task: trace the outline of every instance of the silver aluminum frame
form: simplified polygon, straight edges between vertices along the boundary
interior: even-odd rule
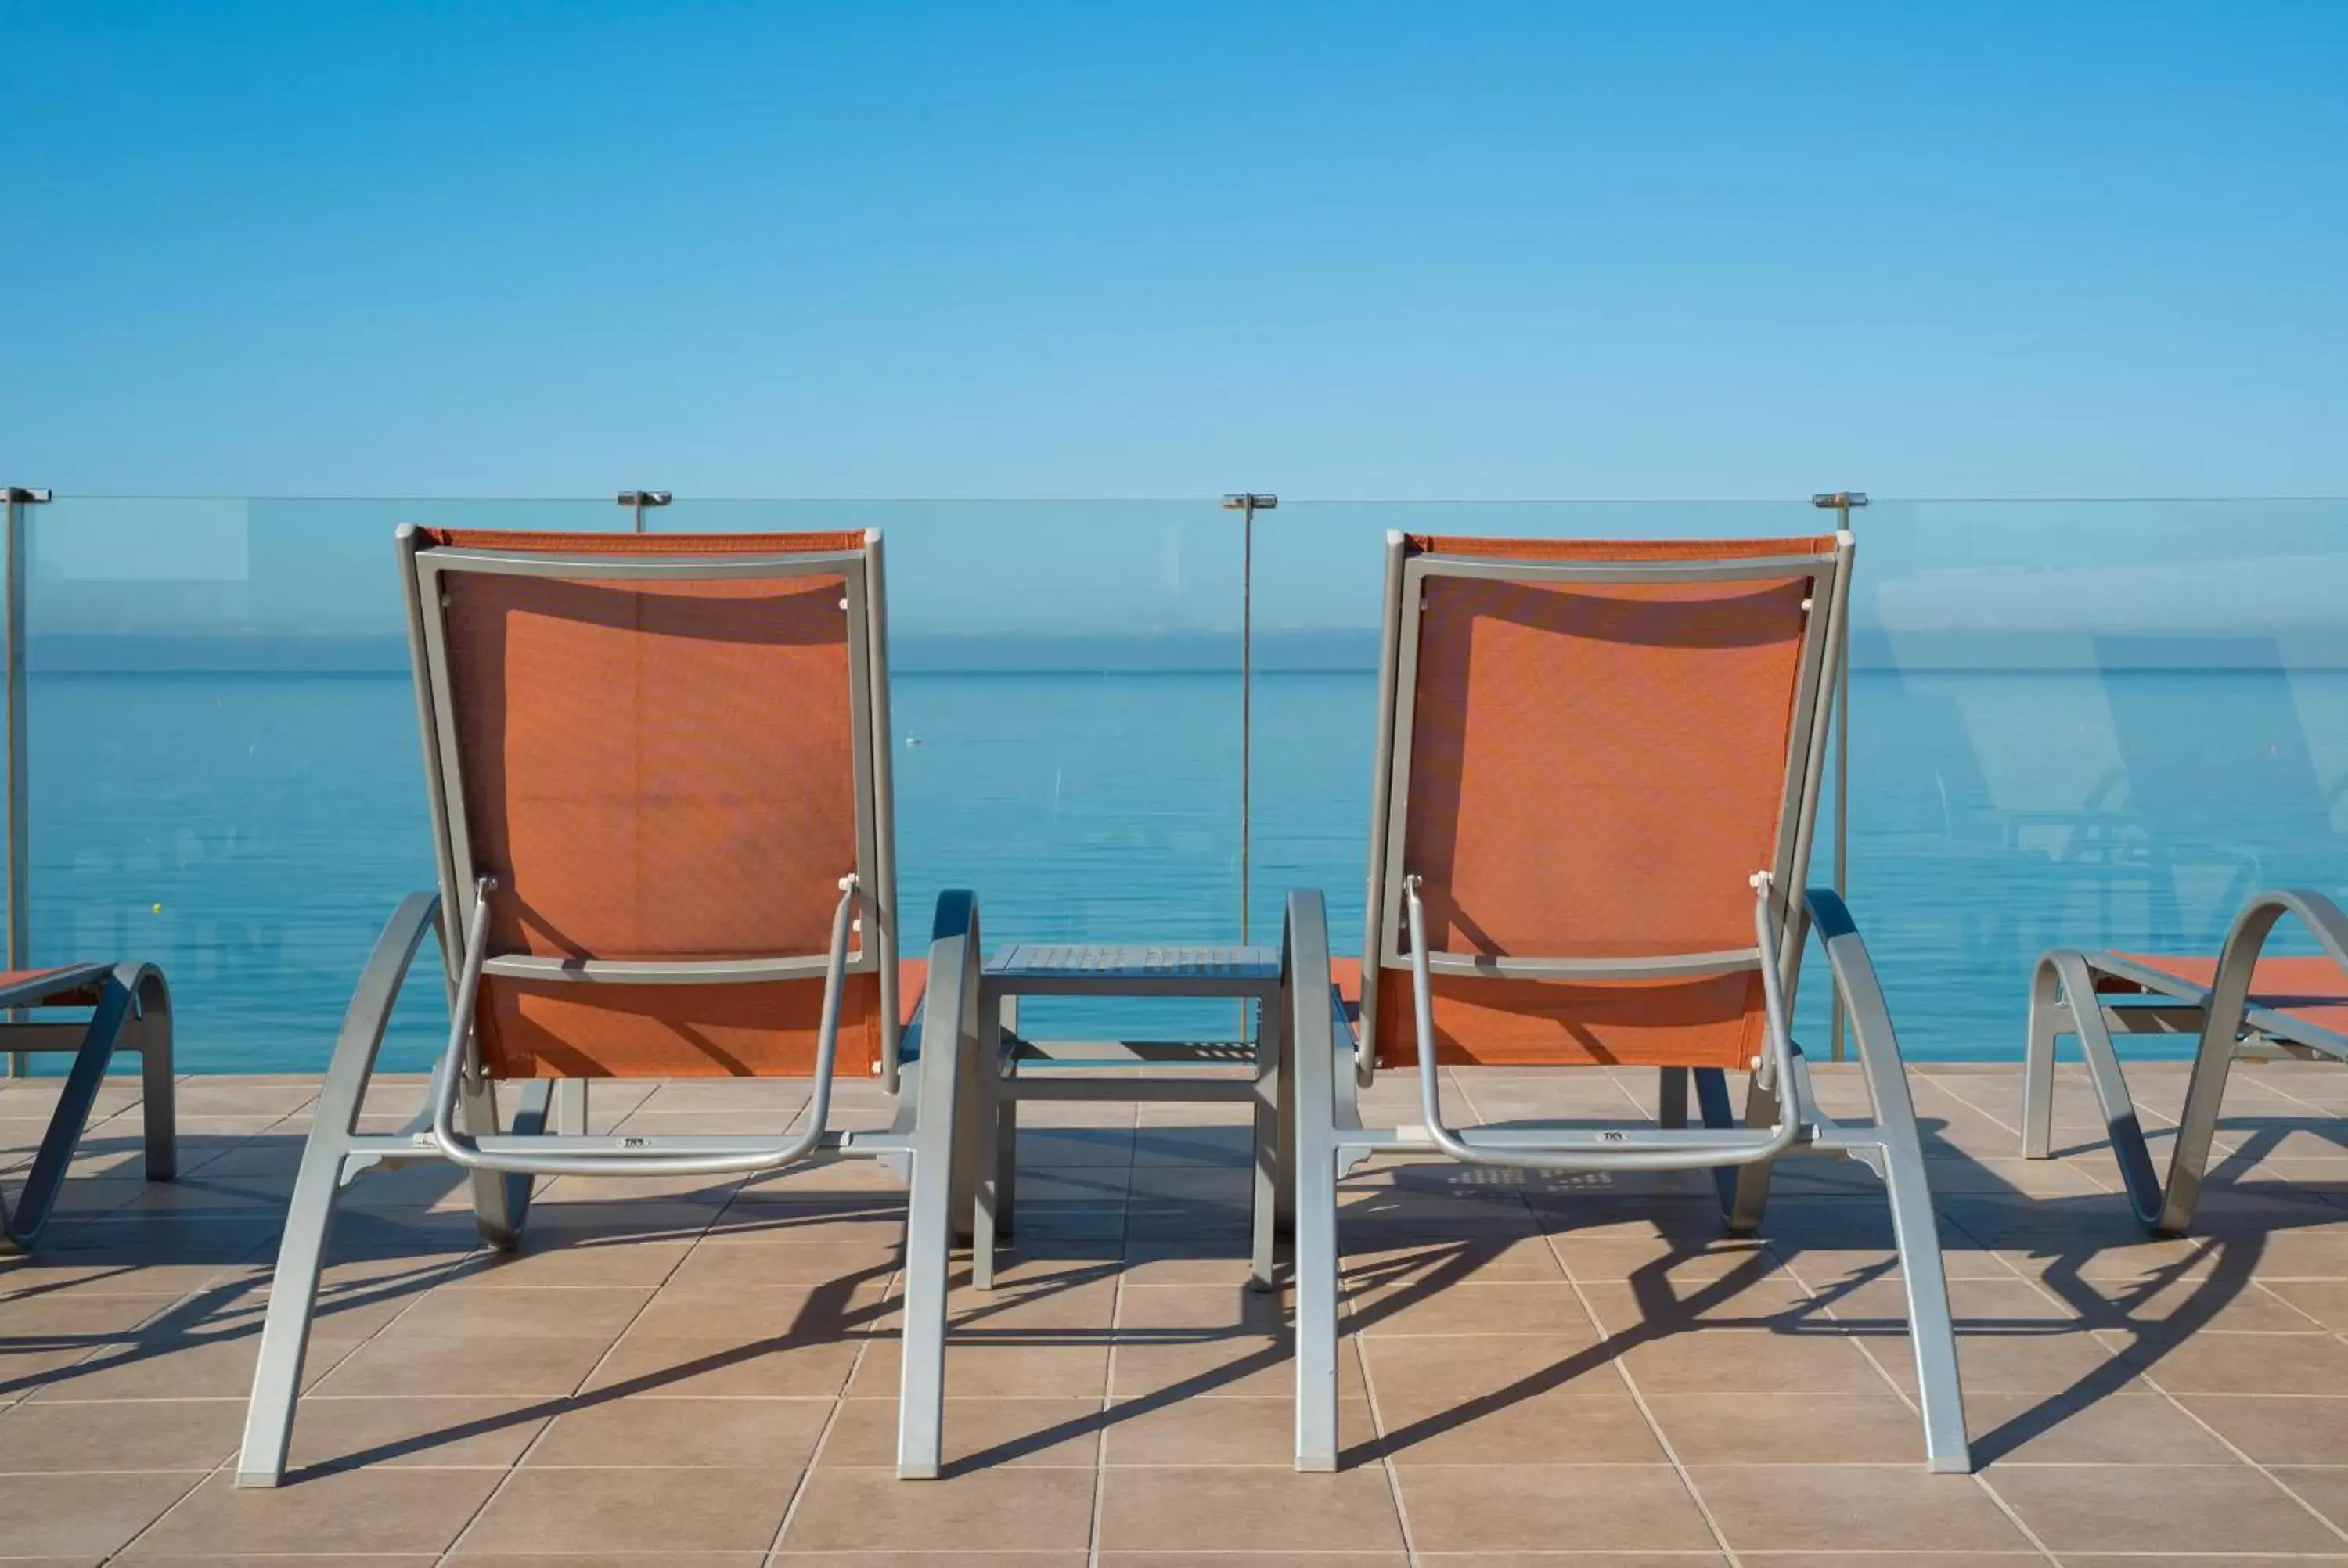
[[[976,898],[965,892],[942,894],[933,927],[923,1012],[907,1037],[923,1045],[918,1073],[901,1077],[890,828],[885,650],[878,530],[856,551],[647,558],[425,546],[413,526],[397,533],[441,892],[411,894],[392,916],[358,981],[323,1087],[294,1188],[269,1303],[237,1470],[238,1486],[273,1486],[282,1481],[328,1227],[342,1189],[364,1171],[438,1160],[470,1171],[477,1223],[486,1243],[503,1251],[518,1246],[535,1175],[760,1172],[813,1155],[871,1157],[907,1176],[910,1185],[898,1474],[933,1479],[941,1470],[944,1309],[956,1122],[977,1098],[973,1072],[980,948]],[[570,962],[488,952],[487,883],[470,863],[441,620],[441,577],[457,569],[604,580],[839,576],[845,579],[858,815],[858,865],[842,877],[829,953],[712,961]],[[566,1084],[530,1080],[501,1132],[493,1081],[480,1071],[471,1004],[482,974],[578,981],[689,984],[821,974],[827,982],[814,1092],[800,1132],[736,1135],[588,1135],[582,1094],[564,1104]],[[397,1132],[360,1132],[356,1121],[398,990],[427,934],[440,937],[452,1032],[421,1112]],[[827,1125],[841,985],[848,974],[878,969],[884,1018],[883,1081],[899,1087],[897,1113],[887,1130],[833,1129]],[[868,916],[851,950],[851,917],[860,907]]]
[[[2348,917],[2332,898],[2312,889],[2283,888],[2260,892],[2239,911],[2220,949],[2211,983],[2202,987],[2115,952],[2057,948],[2042,955],[2034,974],[2026,1042],[2023,1155],[2038,1161],[2051,1157],[2055,1048],[2063,1034],[2078,1038],[2130,1204],[2137,1221],[2156,1235],[2178,1235],[2190,1228],[2202,1191],[2227,1080],[2236,1061],[2283,1058],[2348,1062],[2348,1038],[2251,999],[2251,980],[2268,938],[2287,914],[2313,933],[2324,955],[2348,972]],[[2166,1182],[2158,1175],[2114,1043],[2114,1033],[2196,1033],[2199,1038]],[[2096,981],[2106,975],[2143,988],[2136,997],[2098,993]]]
[[[1568,562],[1409,555],[1404,535],[1389,533],[1364,963],[1357,1031],[1329,979],[1325,911],[1318,892],[1296,891],[1289,900],[1284,957],[1293,1081],[1298,1372],[1296,1468],[1324,1471],[1336,1468],[1337,1181],[1374,1153],[1441,1153],[1467,1163],[1574,1171],[1716,1168],[1731,1228],[1751,1230],[1762,1218],[1771,1165],[1783,1153],[1856,1159],[1885,1181],[1907,1295],[1929,1468],[1956,1473],[1971,1470],[1942,1260],[1910,1095],[1890,1018],[1863,943],[1840,897],[1824,887],[1790,899],[1807,877],[1847,619],[1853,538],[1844,530],[1828,554],[1726,561]],[[1417,912],[1416,880],[1403,861],[1421,584],[1437,575],[1555,581],[1724,581],[1809,576],[1811,594],[1773,865],[1756,870],[1756,945],[1751,948],[1600,960],[1433,954],[1402,937]],[[1688,1072],[1665,1069],[1660,1127],[1579,1131],[1451,1130],[1443,1124],[1431,1022],[1431,978],[1437,973],[1545,979],[1639,978],[1760,968],[1768,1004],[1770,1051],[1756,1062],[1740,1126],[1721,1069],[1695,1071],[1704,1126],[1686,1127]],[[1815,926],[1839,985],[1876,1112],[1871,1127],[1845,1127],[1818,1109],[1806,1058],[1787,1030],[1805,938]],[[1385,1130],[1361,1126],[1358,1093],[1375,1074],[1377,975],[1382,968],[1411,969],[1419,1037],[1421,1123]]]
[[[11,1021],[0,1024],[0,1049],[22,1054],[70,1052],[74,1058],[45,1132],[14,1204],[0,1210],[0,1255],[30,1251],[52,1216],[71,1162],[112,1059],[125,1050],[141,1056],[141,1106],[145,1176],[149,1181],[171,1181],[176,1177],[177,1157],[171,1000],[163,972],[149,963],[73,965],[34,975],[0,989],[0,1009],[56,1008],[74,992],[97,991],[87,1024],[66,1021]]]

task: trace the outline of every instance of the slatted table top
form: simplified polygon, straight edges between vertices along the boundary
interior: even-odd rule
[[[1163,986],[1192,990],[1219,984],[1244,990],[1279,983],[1280,950],[1272,945],[1194,945],[1014,943],[997,950],[983,967],[985,979],[1008,989],[1025,989],[1032,984],[1082,988],[1109,993],[1155,989]]]

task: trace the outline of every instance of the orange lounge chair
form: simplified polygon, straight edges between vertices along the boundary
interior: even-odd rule
[[[1931,1470],[1970,1470],[1942,1263],[1909,1089],[1881,995],[1849,915],[1830,890],[1793,897],[1806,876],[1848,599],[1851,538],[1626,543],[1415,538],[1389,535],[1380,702],[1358,1030],[1333,979],[1321,895],[1300,890],[1289,901],[1284,958],[1293,1042],[1298,1470],[1334,1470],[1337,1461],[1338,1180],[1373,1153],[1440,1154],[1466,1163],[1587,1173],[1715,1168],[1734,1229],[1759,1224],[1773,1161],[1798,1153],[1857,1159],[1886,1182],[1901,1263]],[[1447,1126],[1439,1065],[1568,1066],[1629,1062],[1663,1070],[1663,1125],[1591,1130]],[[1819,1112],[1788,1020],[1806,933],[1814,920],[1842,989],[1875,1111],[1872,1125],[1840,1125]],[[1415,1069],[1421,1098],[1417,1126],[1363,1129],[1357,1094],[1380,1067]],[[1742,1119],[1730,1108],[1727,1071],[1753,1073]],[[1686,1126],[1689,1072],[1698,1088],[1703,1126]]]
[[[2177,1234],[2189,1228],[2199,1199],[2228,1076],[2236,1060],[2283,1057],[2348,1061],[2348,917],[2326,896],[2303,888],[2259,893],[2239,913],[2216,959],[2061,948],[2044,953],[2034,971],[2027,1034],[2023,1150],[2025,1158],[2048,1159],[2052,1136],[2054,1050],[2061,1035],[2078,1037],[2132,1206],[2139,1221],[2156,1233]],[[2115,1033],[2195,1033],[2199,1040],[2165,1185],[2157,1174],[2111,1036]],[[2325,950],[2316,957],[2262,957],[2266,941],[2284,915],[2297,916]]]
[[[30,1250],[48,1222],[111,1059],[120,1050],[138,1051],[142,1066],[141,1110],[146,1175],[149,1181],[170,1181],[177,1173],[170,999],[163,975],[153,965],[128,963],[117,966],[88,964],[0,973],[0,1009],[38,1009],[87,1010],[87,1020],[15,1020],[0,1023],[0,1052],[71,1052],[74,1057],[39,1146],[14,1204],[0,1212],[0,1253]]]
[[[758,1173],[817,1155],[872,1157],[911,1175],[899,1473],[938,1474],[953,1121],[975,1028],[978,934],[974,899],[951,892],[940,901],[919,1022],[901,1031],[880,534],[724,536],[478,533],[402,528],[399,532],[440,892],[409,896],[378,940],[346,1014],[303,1156],[272,1292],[238,1470],[238,1484],[271,1486],[282,1479],[326,1232],[342,1186],[366,1168],[443,1160],[469,1172],[479,1231],[496,1247],[516,1245],[535,1176]],[[796,1128],[720,1135],[587,1133],[585,1081],[687,1076],[811,1077],[810,1100]],[[401,979],[427,932],[439,934],[453,1019],[448,1045],[418,1117],[400,1132],[360,1132],[359,1110]],[[837,1074],[876,1077],[900,1102],[890,1129],[845,1131],[828,1124]],[[499,1084],[517,1091],[511,1119],[499,1126]]]

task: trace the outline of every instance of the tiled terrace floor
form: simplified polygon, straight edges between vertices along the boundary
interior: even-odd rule
[[[62,1219],[36,1257],[0,1264],[0,1556],[60,1563],[298,1561],[304,1563],[1074,1564],[1690,1568],[1709,1565],[2348,1563],[2348,1073],[2287,1065],[2238,1073],[2224,1139],[2233,1153],[2193,1240],[2147,1243],[2128,1220],[2084,1083],[2065,1083],[2060,1163],[2014,1159],[2018,1076],[1966,1068],[1919,1071],[1982,1474],[1937,1478],[1922,1471],[1899,1290],[1872,1179],[1849,1166],[1787,1164],[1762,1244],[1732,1244],[1694,1182],[1525,1182],[1504,1173],[1389,1163],[1346,1184],[1348,1463],[1334,1476],[1291,1472],[1289,1379],[1276,1304],[1243,1290],[1243,1130],[1206,1108],[1028,1107],[1021,1258],[996,1296],[959,1295],[949,1356],[951,1480],[899,1484],[887,1468],[894,1412],[891,1303],[902,1196],[884,1172],[850,1163],[752,1185],[551,1184],[517,1260],[475,1250],[460,1188],[438,1171],[363,1178],[349,1194],[295,1440],[303,1473],[277,1492],[236,1492],[228,1482],[273,1245],[312,1096],[306,1080],[199,1079],[182,1087],[185,1177],[168,1188],[138,1182],[132,1091],[110,1088]],[[1490,1120],[1618,1116],[1652,1090],[1645,1076],[1457,1073],[1455,1103]],[[597,1093],[598,1121],[670,1130],[788,1112],[796,1088],[675,1084]],[[0,1087],[0,1143],[21,1163],[53,1084]],[[2137,1074],[2151,1104],[2174,1107],[2179,1072]],[[386,1124],[415,1103],[409,1080],[377,1086]],[[1858,1080],[1828,1069],[1821,1091],[1851,1110]]]

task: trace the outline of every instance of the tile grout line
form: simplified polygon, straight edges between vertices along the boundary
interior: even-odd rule
[[[1102,1419],[1095,1450],[1093,1490],[1087,1521],[1086,1563],[1089,1568],[1100,1568],[1102,1527],[1108,1479],[1107,1458],[1109,1442],[1109,1417],[1114,1409],[1119,1337],[1127,1284],[1134,1179],[1139,1166],[1140,1102],[1132,1102],[1123,1193],[1119,1206],[1118,1265],[1112,1294],[1109,1333],[1099,1410]],[[1013,1163],[1016,1181],[1016,1130],[1014,1126]]]
[[[1974,1486],[2049,1564],[2061,1568],[2061,1561],[2038,1534],[1996,1491],[1982,1470],[1976,1466],[1969,1473],[1967,1478]],[[1905,1388],[1895,1377],[1862,1335],[1851,1334],[1849,1340],[1893,1393],[1910,1412],[1921,1416],[1921,1368],[1919,1397],[1911,1399]],[[1820,1300],[1829,1321],[1842,1321],[1837,1315],[1832,1302],[1822,1298],[1819,1292],[1799,1273],[1791,1261],[1778,1254],[1780,1265],[1802,1290],[1813,1299]],[[1934,1224],[1933,1244],[1936,1251],[1946,1254],[1939,1231],[1943,1220],[1936,1197],[1932,1204],[1932,1216]],[[1960,1392],[1962,1397],[1962,1338],[1957,1335],[1955,1312],[1952,1302],[1950,1317],[1952,1336],[1956,1342],[1960,1372]],[[1914,1339],[1914,1327],[1912,1321],[1908,1326],[1908,1336],[1912,1350]],[[1962,1103],[1971,1104],[1962,1097],[1952,1092],[1952,1097]],[[2000,1266],[2011,1270],[2012,1266],[2000,1257]],[[1943,1289],[1951,1283],[1945,1277],[1945,1261],[1943,1266]],[[1969,1455],[1972,1438],[1969,1430],[1966,1434]],[[1888,1187],[1883,1195],[1887,1206],[1889,1202]],[[1904,1267],[1901,1272],[1904,1289]],[[2065,1305],[2058,1301],[2054,1304],[2059,1307]],[[1927,1189],[1930,1194],[1928,1170]],[[1898,1254],[1894,1248],[1895,1261]],[[1998,1121],[1993,1115],[1990,1120]]]
[[[1346,1300],[1342,1235],[1333,1235],[1336,1252],[1340,1345],[1348,1345],[1358,1365],[1378,1451],[1377,1460],[1385,1477],[1408,1568],[1420,1568],[1425,1557],[1417,1544],[1394,1457],[1385,1441],[1388,1430],[1378,1400],[1369,1357],[1359,1331],[1347,1336],[1344,1326],[1345,1318],[1351,1316]],[[1344,1404],[1341,1380],[1338,1403],[1341,1456],[1343,1420]],[[1454,1077],[1452,1091],[1467,1098]]]
[[[1743,1568],[1743,1562],[1697,1486],[1621,1356],[1609,1356],[1609,1361],[1687,1496],[1730,1568]],[[1557,1246],[1551,1228],[1526,1204],[1526,1208],[1537,1223],[1537,1235],[1560,1270],[1602,1345],[1612,1337],[1611,1331]],[[1644,1116],[1644,1112],[1610,1068],[1604,1072],[1609,1083]],[[1462,1098],[1481,1122],[1481,1113],[1465,1085],[1459,1084],[1454,1080]]]
[[[2343,1530],[2282,1481],[2193,1411],[2184,1401],[2152,1378],[2147,1371],[2138,1371],[2134,1376],[2164,1399],[2185,1418],[2210,1436],[2247,1467],[2260,1475],[2335,1535],[2348,1541],[2348,1530]],[[2024,1272],[1996,1246],[1983,1247],[2013,1276],[2051,1304],[2067,1312],[2072,1309],[2039,1278]],[[2110,1357],[2126,1353],[2127,1346],[2115,1350],[2105,1331],[2088,1326],[2086,1337]],[[2012,1516],[2014,1512],[1986,1477],[1976,1474],[1986,1492]]]
[[[607,1362],[629,1332],[640,1319],[691,1251],[698,1245],[725,1206],[721,1204],[710,1216],[694,1240],[675,1261],[619,1331],[563,1398],[566,1403],[586,1388]],[[509,1487],[523,1467],[529,1457],[544,1440],[564,1412],[558,1412],[525,1446],[523,1450],[506,1469],[478,1507],[469,1513],[440,1554],[438,1562],[446,1564],[463,1543],[466,1537]],[[621,1117],[615,1126],[622,1124],[643,1104],[656,1096],[656,1091]],[[386,1329],[414,1308],[415,1303],[384,1326]],[[527,1234],[528,1221],[526,1211],[522,1229]]]
[[[768,1562],[780,1553],[784,1538],[796,1517],[797,1511],[846,1406],[848,1396],[873,1342],[869,1334],[862,1337],[839,1389],[832,1398],[830,1409],[796,1481],[761,1562]],[[905,1273],[901,1265],[891,1273],[881,1298],[886,1303],[890,1289],[900,1287]],[[903,1332],[901,1321],[899,1332],[901,1346]]]

